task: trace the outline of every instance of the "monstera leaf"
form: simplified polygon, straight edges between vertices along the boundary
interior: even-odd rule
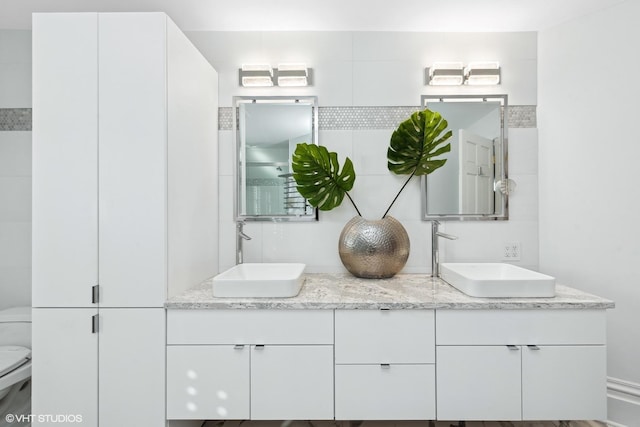
[[[446,159],[432,159],[437,156],[450,151],[450,144],[442,145],[453,135],[451,130],[441,136],[442,132],[447,128],[448,124],[438,112],[427,110],[413,113],[410,118],[400,124],[398,128],[393,132],[387,154],[388,162],[388,169],[395,174],[426,175],[441,167],[446,163]]]
[[[442,132],[448,127],[447,121],[443,119],[439,113],[427,109],[412,114],[409,119],[401,123],[392,135],[387,153],[388,169],[395,174],[410,175],[385,212],[382,218],[385,218],[400,194],[414,175],[428,175],[445,164],[447,159],[432,159],[451,150],[450,144],[442,145],[453,135],[451,130],[441,136]]]
[[[452,135],[451,130],[442,135],[449,124],[437,113],[427,109],[413,114],[393,132],[387,153],[388,169],[396,174],[410,175],[389,206],[382,218],[386,216],[400,194],[414,175],[426,175],[443,166],[447,160],[433,158],[450,151],[450,144],[443,145]],[[351,160],[347,157],[341,171],[336,152],[328,152],[325,147],[302,143],[297,145],[296,149],[292,156],[293,177],[297,184],[298,191],[313,206],[321,210],[330,210],[340,205],[346,195],[360,216],[360,212],[348,192],[352,189],[355,179],[355,172]]]
[[[347,157],[341,172],[336,152],[330,152],[324,147],[311,144],[302,143],[297,145],[292,157],[293,177],[297,184],[297,190],[313,206],[325,211],[330,210],[340,205],[346,195],[353,202],[347,192],[352,189],[355,179],[355,173],[351,160]]]

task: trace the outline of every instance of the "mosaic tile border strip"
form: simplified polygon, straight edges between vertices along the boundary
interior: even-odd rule
[[[418,111],[421,107],[384,107],[372,106],[370,107],[319,107],[318,112],[319,130],[359,130],[382,129],[394,129],[412,113]],[[536,106],[520,105],[511,105],[508,110],[508,128],[536,128]],[[233,107],[220,107],[219,112],[219,130],[233,130]]]
[[[0,131],[32,131],[32,108],[0,108]]]
[[[537,127],[537,110],[535,105],[517,105],[508,107],[508,128],[533,128]]]
[[[419,110],[419,107],[318,107],[319,130],[357,130],[380,129],[391,129],[395,128],[412,113]],[[32,131],[32,108],[0,108],[0,131]],[[508,118],[509,128],[535,128],[537,124],[536,105],[511,105],[508,111]],[[219,107],[218,130],[233,130],[233,107]]]
[[[403,121],[413,113],[419,110],[419,107],[378,107],[374,106],[370,107],[319,107],[319,130],[358,130],[381,129],[391,129],[395,128]]]
[[[218,110],[218,130],[233,130],[233,107],[220,107]]]

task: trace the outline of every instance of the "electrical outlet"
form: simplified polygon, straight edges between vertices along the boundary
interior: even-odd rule
[[[507,242],[504,244],[503,257],[503,261],[519,261],[521,256],[521,246],[520,242]]]

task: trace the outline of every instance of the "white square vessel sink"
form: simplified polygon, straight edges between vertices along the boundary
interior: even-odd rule
[[[555,297],[555,278],[541,273],[504,263],[441,263],[440,268],[440,275],[443,280],[467,295],[478,297]]]
[[[304,279],[302,275],[306,266],[302,263],[244,263],[235,266],[218,275],[213,278],[213,296],[218,297],[258,297],[267,298],[290,297],[296,296],[300,292]]]

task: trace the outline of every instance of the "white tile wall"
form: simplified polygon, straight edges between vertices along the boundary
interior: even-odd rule
[[[28,222],[31,217],[31,177],[27,176],[0,176],[0,222]]]
[[[0,63],[0,108],[22,108],[31,106],[31,63]]]
[[[353,104],[360,106],[386,105],[391,106],[420,105],[419,95],[424,83],[424,64],[420,58],[415,58],[411,60],[387,61],[378,60],[364,61],[354,61],[353,70]]]
[[[11,306],[31,304],[31,132],[24,132],[2,131],[0,135],[0,309]]]
[[[31,31],[27,30],[4,30],[0,29],[0,63],[27,63],[31,62]]]
[[[20,30],[0,30],[0,108],[25,108],[31,106],[31,32]]]
[[[321,107],[360,106],[418,106],[421,94],[507,93],[511,105],[536,105],[536,72],[537,42],[535,33],[450,33],[314,32],[188,32],[187,34],[218,71],[220,78],[220,107],[231,107],[233,96],[284,95],[316,95]],[[461,237],[455,242],[443,241],[443,259],[451,261],[502,261],[502,243],[516,241],[521,242],[522,256],[519,266],[538,268],[537,212],[537,129],[511,129],[509,135],[512,177],[518,181],[517,191],[511,201],[511,220],[498,222],[447,222],[442,228]],[[346,198],[341,206],[329,212],[320,212],[319,223],[248,223],[244,230],[253,240],[244,242],[245,261],[299,261],[307,263],[309,272],[345,272],[338,255],[337,242],[343,226],[356,213]],[[380,217],[407,177],[391,175],[386,166],[386,149],[393,129],[352,130],[320,130],[319,143],[338,153],[341,163],[347,155],[353,161],[357,176],[352,194],[364,216],[370,218]],[[503,84],[494,88],[480,87],[437,88],[424,86],[424,68],[437,60],[459,60],[465,62],[483,59],[499,60],[501,64]],[[411,237],[411,253],[404,272],[430,272],[430,223],[421,220],[420,180],[413,178],[389,213],[403,222]],[[255,89],[238,87],[237,71],[243,62],[267,62],[275,66],[286,61],[307,63],[314,73],[312,86],[300,89],[278,88]],[[220,135],[220,267],[222,271],[235,263],[235,225],[233,219],[233,131],[221,130]]]
[[[18,305],[31,305],[31,132],[0,131],[0,309]],[[31,32],[19,30],[0,30],[0,108],[31,108]]]

